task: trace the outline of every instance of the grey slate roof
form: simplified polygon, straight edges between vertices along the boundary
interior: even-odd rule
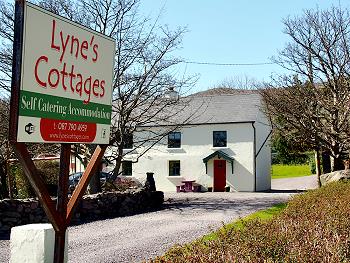
[[[261,105],[261,97],[257,92],[253,93],[249,92],[249,93],[228,94],[208,95],[194,95],[190,97],[189,106],[185,111],[196,112],[194,118],[189,122],[193,124],[212,123],[223,123],[256,121]]]
[[[259,94],[256,90],[237,90],[220,88],[218,89],[213,89],[202,92],[196,93],[186,97],[180,98],[180,100],[170,111],[162,113],[166,116],[173,115],[166,120],[163,119],[161,113],[153,123],[144,126],[165,126],[182,124],[189,125],[224,123],[251,122],[256,121],[261,105],[261,98]]]

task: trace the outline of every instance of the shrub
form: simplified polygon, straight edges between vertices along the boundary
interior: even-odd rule
[[[308,163],[308,153],[301,152],[293,147],[294,145],[285,138],[281,136],[275,135],[272,139],[272,164],[283,164],[287,165],[296,164],[304,164]]]
[[[35,197],[35,193],[30,184],[21,167],[18,163],[10,165],[10,172],[12,180],[12,183],[14,187],[14,193],[16,198],[24,199],[25,198]],[[37,168],[39,176],[41,176],[45,183],[45,184],[49,186],[49,190],[56,188],[51,186],[57,186],[58,182],[59,166],[59,162],[55,161],[47,160],[42,160],[38,161],[34,161]],[[50,191],[50,194],[53,195],[55,191]]]
[[[22,169],[19,164],[11,164],[10,167],[9,171],[12,183],[13,189],[12,189],[15,198],[19,198],[21,199],[33,197],[35,196],[34,190],[32,188]]]
[[[38,160],[40,161],[35,161],[35,164],[41,177],[42,177],[46,184],[50,184],[57,185],[58,183],[59,167],[59,163],[58,161],[44,160]]]
[[[280,214],[267,221],[255,220],[243,221],[243,228],[231,228],[226,231],[220,231],[216,239],[207,241],[199,240],[187,245],[174,247],[163,256],[157,258],[151,262],[302,262],[350,262],[350,207],[348,203],[350,188],[350,183],[338,182],[326,186],[320,189],[310,191],[304,194],[295,196],[288,204],[286,209]]]
[[[311,174],[316,174],[316,165],[314,156],[310,156],[309,159],[309,165]]]
[[[122,192],[127,190],[128,189],[132,189],[141,188],[142,186],[142,184],[134,178],[118,177],[117,178],[113,183],[109,182],[107,182],[103,185],[102,186],[103,191],[120,191]]]

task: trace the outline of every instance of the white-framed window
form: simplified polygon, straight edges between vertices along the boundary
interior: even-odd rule
[[[213,131],[213,147],[227,147],[227,131]]]
[[[169,176],[180,176],[180,161],[178,160],[173,160],[169,161]]]
[[[125,176],[132,176],[132,161],[123,161],[122,164],[122,175]]]
[[[168,134],[168,148],[181,148],[181,132],[172,132]]]

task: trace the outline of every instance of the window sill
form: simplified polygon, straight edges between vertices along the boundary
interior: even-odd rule
[[[224,149],[228,149],[230,148],[226,146],[224,147],[211,147],[212,150],[217,150]]]
[[[175,148],[177,147],[172,148],[170,147],[165,148],[169,150],[176,149],[182,149],[182,147],[179,147]]]
[[[180,148],[167,148],[165,149],[169,152],[175,152],[173,153],[179,152],[183,152],[181,153],[185,152],[183,148],[182,147]]]
[[[123,151],[128,151],[135,150],[135,148],[123,148]]]
[[[173,178],[180,179],[184,179],[184,177],[180,175],[176,176],[167,176],[168,179]]]

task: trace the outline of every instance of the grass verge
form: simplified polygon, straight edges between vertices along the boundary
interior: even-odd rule
[[[255,220],[258,219],[262,221],[266,221],[272,219],[273,216],[277,215],[283,211],[286,207],[288,205],[284,203],[280,203],[273,206],[267,209],[261,210],[251,214],[241,219],[225,225],[223,227],[216,231],[204,236],[199,240],[194,242],[204,242],[217,239],[221,234],[223,232],[231,231],[231,229],[243,229],[245,223],[251,220]]]
[[[260,218],[254,217],[240,221],[242,225],[225,226],[213,236],[204,238],[182,246],[175,246],[164,255],[156,258],[151,262],[254,262],[350,262],[350,208],[349,204],[350,182],[336,182],[315,190],[311,190],[306,193],[294,196],[288,203],[287,207],[280,212],[269,212]]]
[[[307,176],[311,175],[311,173],[309,165],[290,165],[274,164],[276,165],[272,165],[272,179],[278,179],[296,177]]]

